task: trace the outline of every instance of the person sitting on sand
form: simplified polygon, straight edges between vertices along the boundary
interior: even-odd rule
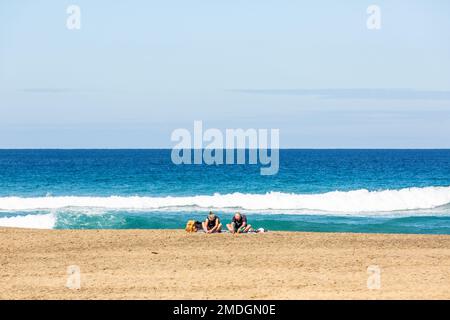
[[[206,233],[217,233],[221,232],[222,224],[221,225],[220,220],[213,212],[209,212],[208,216],[204,222],[202,224],[203,229],[205,232]]]
[[[251,230],[251,225],[247,224],[247,220],[246,216],[241,214],[238,212],[233,216],[231,224],[227,224],[227,226],[228,230],[232,233],[246,233]]]

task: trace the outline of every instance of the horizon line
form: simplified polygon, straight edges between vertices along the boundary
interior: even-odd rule
[[[450,147],[431,147],[423,148],[419,147],[413,148],[406,148],[398,147],[400,148],[382,147],[368,147],[364,148],[358,147],[345,147],[323,148],[314,148],[290,147],[288,148],[278,148],[278,150],[450,150]],[[21,150],[55,150],[55,151],[59,150],[63,151],[64,150],[70,151],[71,150],[105,150],[103,151],[112,150],[110,151],[116,150],[175,150],[173,148],[109,148],[105,147],[99,148],[42,148],[0,148],[0,151]],[[259,148],[255,149],[245,148],[237,148],[231,149],[221,148],[219,149],[226,150],[259,150]],[[188,150],[205,150],[205,148],[200,149],[190,148],[185,148]],[[176,150],[181,150],[183,149],[177,148]],[[272,148],[266,148],[270,150]]]

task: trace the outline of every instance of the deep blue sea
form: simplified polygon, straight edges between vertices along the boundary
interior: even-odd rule
[[[209,210],[215,211],[223,221],[228,221],[236,210],[245,213],[253,226],[274,230],[338,232],[413,233],[450,234],[450,150],[280,150],[280,165],[278,175],[266,176],[260,174],[261,165],[174,165],[171,160],[171,150],[0,150],[0,226],[66,229],[110,228],[114,229],[143,228],[184,228],[187,219],[203,220]]]

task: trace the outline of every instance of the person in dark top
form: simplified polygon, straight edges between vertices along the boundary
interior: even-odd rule
[[[250,229],[251,231],[251,225],[247,224],[247,219],[245,215],[238,213],[237,213],[233,216],[231,224],[227,224],[227,226],[228,230],[232,233],[247,233]]]
[[[221,232],[222,224],[221,225],[220,220],[213,212],[209,212],[208,216],[204,222],[202,224],[203,229],[205,232],[206,233],[217,233]]]

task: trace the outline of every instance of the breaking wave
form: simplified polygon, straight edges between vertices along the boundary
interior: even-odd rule
[[[207,195],[154,197],[138,196],[117,196],[101,197],[79,196],[54,196],[28,198],[20,197],[0,197],[0,210],[8,211],[50,210],[68,208],[101,208],[109,210],[163,210],[169,208],[195,207],[200,208],[256,210],[309,210],[339,213],[355,213],[403,211],[421,209],[430,209],[450,204],[450,187],[430,187],[416,188],[393,190],[371,191],[363,189],[351,191],[337,191],[319,194],[300,194],[276,192],[271,192],[264,194],[250,194],[240,193]],[[0,225],[7,219],[17,219],[15,218],[0,218]],[[16,218],[26,220],[26,216]]]
[[[28,215],[22,216],[6,217],[0,218],[0,226],[5,227],[27,228],[40,229],[52,229],[56,222],[56,217],[52,214],[43,214],[33,215]]]

